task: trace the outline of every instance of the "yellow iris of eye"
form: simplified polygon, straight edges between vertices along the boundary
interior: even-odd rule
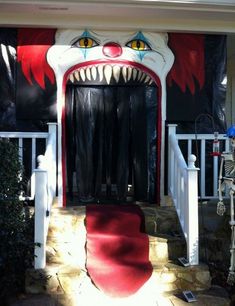
[[[130,42],[130,47],[135,50],[141,51],[148,50],[149,48],[148,46],[144,41],[140,40],[134,40]]]
[[[82,38],[81,38],[78,40],[78,44],[80,48],[90,48],[94,46],[95,44],[94,40],[90,38],[86,37]]]

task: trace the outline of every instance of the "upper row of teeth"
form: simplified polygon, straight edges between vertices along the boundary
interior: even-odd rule
[[[142,82],[150,85],[153,82],[150,76],[143,72],[135,68],[115,65],[98,65],[100,66],[95,66],[83,68],[81,68],[72,72],[69,76],[69,80],[73,83],[77,81],[81,81],[85,82],[86,80],[93,81],[97,81],[101,82],[105,79],[107,84],[110,84],[112,77],[113,77],[118,84],[121,74],[125,83],[131,80],[134,81]]]

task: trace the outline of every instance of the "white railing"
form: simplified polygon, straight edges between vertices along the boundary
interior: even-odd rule
[[[51,206],[56,193],[56,186],[57,182],[56,177],[57,164],[56,155],[56,143],[57,123],[48,123],[48,133],[36,132],[0,132],[0,138],[7,138],[18,143],[19,158],[23,165],[24,166],[25,159],[23,155],[31,154],[30,181],[30,195],[26,195],[26,199],[35,199],[35,235],[34,239],[36,244],[35,249],[35,268],[37,269],[45,267],[46,254],[45,250],[45,246],[49,222],[49,218]],[[38,142],[41,138],[46,142],[42,145],[46,147],[45,154],[37,157]],[[29,148],[26,143],[26,139],[30,141],[30,152],[26,152]],[[37,160],[39,164],[37,170],[36,168]]]
[[[34,199],[35,193],[35,182],[34,173],[33,171],[36,167],[36,155],[38,142],[41,138],[46,143],[47,143],[48,133],[38,132],[4,132],[0,131],[0,138],[7,138],[13,141],[16,141],[18,145],[19,154],[19,158],[24,167],[24,156],[27,152],[26,151],[26,141],[28,140],[30,143],[31,150],[30,155],[31,153],[31,159],[30,164],[31,162],[30,177],[29,181],[30,185],[30,194],[26,194],[26,198],[29,199]]]
[[[176,134],[176,125],[170,123],[168,133],[168,191],[172,198],[178,214],[182,229],[184,233],[187,243],[187,254],[190,264],[198,264],[198,199],[218,199],[218,183],[219,167],[220,157],[212,155],[214,135],[213,134]],[[220,143],[220,152],[229,151],[229,139],[223,134],[219,134],[218,139]],[[195,165],[196,159],[195,154],[197,158],[198,169]],[[187,166],[185,159],[189,160]],[[197,172],[200,168],[199,177]]]
[[[220,160],[219,156],[213,156],[212,154],[214,136],[212,132],[212,134],[176,134],[176,138],[181,149],[184,145],[186,148],[186,158],[188,158],[192,153],[196,155],[198,159],[198,167],[200,168],[199,179],[199,188],[198,190],[200,198],[205,199],[218,199],[218,184],[219,166]],[[220,143],[220,152],[229,151],[229,139],[225,137],[225,134],[219,134],[218,139]],[[170,128],[177,128],[173,124]]]
[[[179,219],[187,244],[187,258],[191,266],[199,264],[199,245],[198,222],[198,168],[195,167],[195,163],[196,159],[195,155],[190,154],[188,160],[188,166],[186,163],[182,153],[178,144],[178,141],[176,137],[176,125],[169,125],[168,144],[168,192],[171,196],[177,212]]]
[[[35,183],[36,187],[35,192],[35,232],[34,237],[36,245],[35,248],[35,261],[34,265],[35,269],[40,269],[45,268],[46,262],[46,242],[50,218],[50,213],[53,201],[56,194],[56,168],[57,164],[56,159],[56,133],[57,125],[52,123],[53,124],[49,124],[49,135],[46,149],[45,154],[38,157],[38,168],[34,170],[35,176]]]

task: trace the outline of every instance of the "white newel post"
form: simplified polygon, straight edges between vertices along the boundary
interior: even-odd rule
[[[188,159],[188,169],[187,167],[188,177],[187,200],[188,206],[187,213],[185,217],[187,222],[187,255],[190,265],[199,265],[199,235],[198,212],[198,171],[199,169],[195,167],[196,155],[191,154]]]
[[[35,263],[34,265],[35,269],[40,269],[45,268],[46,262],[46,253],[45,249],[46,245],[46,233],[45,235],[46,227],[46,222],[47,196],[47,171],[43,169],[43,164],[44,156],[38,156],[39,167],[34,170],[35,176],[35,187],[36,185],[35,194],[35,227],[34,242],[40,244],[40,246],[35,246]]]

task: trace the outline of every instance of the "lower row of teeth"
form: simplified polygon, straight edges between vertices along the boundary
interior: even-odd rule
[[[97,81],[101,82],[105,79],[107,84],[110,84],[112,78],[118,83],[120,79],[121,75],[125,83],[129,82],[130,81],[136,81],[150,85],[153,82],[150,76],[141,71],[131,67],[106,65],[98,65],[100,66],[95,66],[83,68],[74,71],[69,75],[69,79],[72,83],[82,81],[84,82],[88,80],[89,81]]]

